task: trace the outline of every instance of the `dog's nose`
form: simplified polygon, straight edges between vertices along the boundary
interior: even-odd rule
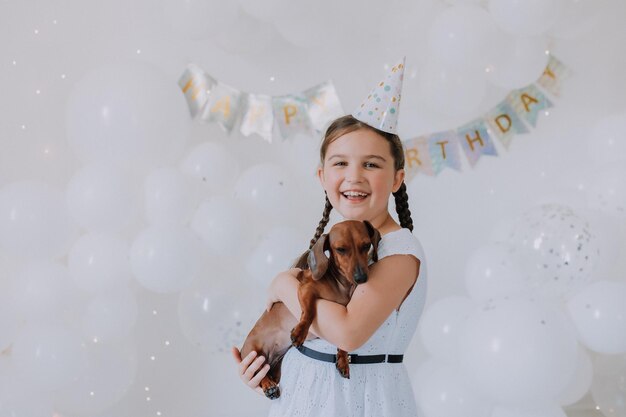
[[[366,272],[359,266],[357,264],[357,266],[354,273],[354,279],[357,284],[361,284],[366,282],[368,277]]]

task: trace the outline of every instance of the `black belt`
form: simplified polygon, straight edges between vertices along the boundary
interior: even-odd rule
[[[363,364],[386,363],[403,363],[403,354],[390,355],[383,354],[373,355],[368,355],[348,354],[348,362],[351,364]],[[330,354],[319,352],[302,345],[296,348],[303,354],[311,358],[327,362],[336,363],[337,356],[334,354]]]

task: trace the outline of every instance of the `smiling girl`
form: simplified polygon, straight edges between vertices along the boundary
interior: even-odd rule
[[[378,129],[370,119],[363,121],[349,115],[335,120],[327,130],[320,151],[319,180],[326,193],[326,203],[322,218],[311,242],[311,247],[323,233],[333,208],[348,220],[368,220],[381,234],[377,263],[371,265],[367,282],[357,287],[350,302],[345,306],[325,300],[317,300],[317,315],[309,331],[319,338],[305,342],[305,352],[295,349],[288,350],[282,362],[281,397],[271,403],[269,416],[387,416],[400,417],[418,415],[409,378],[402,357],[412,338],[425,302],[426,290],[426,275],[423,251],[419,242],[412,232],[413,227],[404,180],[404,150],[393,125],[390,132]],[[283,302],[294,316],[299,318],[302,313],[297,294],[299,284],[293,269],[275,276],[269,289],[269,302]],[[262,394],[258,384],[270,369],[263,359],[252,352],[242,360],[238,348],[233,348],[233,355],[239,364],[239,374],[244,383]],[[331,361],[337,347],[351,353],[350,379],[342,378]],[[388,205],[393,194],[400,224],[389,214]]]

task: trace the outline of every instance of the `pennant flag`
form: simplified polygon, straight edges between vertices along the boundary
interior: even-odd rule
[[[199,67],[193,64],[189,64],[182,75],[179,79],[178,84],[184,93],[192,118],[195,118],[198,114],[202,112],[208,100],[211,88],[215,85],[216,81],[207,74]]]
[[[471,166],[475,165],[482,155],[489,155],[498,156],[493,142],[487,130],[487,126],[485,122],[481,120],[477,120],[463,126],[457,130],[457,138],[461,145]]]
[[[432,134],[427,138],[429,153],[434,174],[437,175],[446,167],[450,167],[458,171],[461,169],[460,158],[458,148],[456,145],[457,140],[455,131],[449,131]]]
[[[539,111],[547,108],[554,107],[548,99],[534,84],[532,84],[524,88],[511,92],[507,98],[513,109],[525,120],[533,127],[535,127]]]
[[[538,80],[537,84],[556,97],[559,97],[561,93],[562,82],[571,75],[571,71],[560,61],[551,55],[550,56],[547,66],[542,75]]]
[[[237,120],[240,111],[242,92],[220,82],[217,82],[209,96],[208,102],[200,119],[211,122],[216,122],[222,126],[227,132],[231,132]]]
[[[298,134],[306,134],[310,133],[311,129],[307,112],[306,100],[303,96],[291,95],[285,95],[287,96],[273,97],[273,107],[275,118],[280,130],[282,136],[285,140]]]
[[[505,148],[508,148],[512,139],[516,134],[529,132],[528,128],[505,99],[493,109],[487,113],[484,117],[490,127],[489,131],[502,142]]]
[[[304,94],[308,102],[308,114],[312,126],[318,133],[324,130],[331,121],[345,114],[343,110],[333,84],[329,81],[306,90]]]
[[[419,171],[430,176],[434,176],[433,166],[429,154],[429,147],[427,137],[419,137],[408,141],[404,142],[405,162],[405,181],[410,181]]]
[[[271,143],[272,141],[273,121],[274,122],[273,116],[272,101],[271,97],[266,95],[246,94],[243,115],[240,130],[246,137],[255,132],[268,142]]]

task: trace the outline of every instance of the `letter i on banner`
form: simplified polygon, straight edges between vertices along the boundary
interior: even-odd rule
[[[253,94],[247,94],[245,97],[245,103],[243,106],[243,116],[240,128],[241,133],[247,136],[253,133],[259,134],[264,139],[271,144],[272,140],[273,121],[272,100],[270,96]]]
[[[213,87],[216,81],[202,70],[201,68],[193,64],[189,64],[179,79],[178,83],[186,98],[192,118],[195,118],[198,114],[202,112],[208,100],[211,88]]]
[[[482,120],[476,120],[457,129],[457,138],[461,146],[464,151],[469,162],[473,168],[482,155],[489,155],[498,156],[493,141],[488,133],[486,123]]]
[[[547,97],[533,84],[524,88],[511,92],[507,98],[508,102],[517,113],[533,127],[535,127],[538,115],[541,110],[553,107],[553,105]]]
[[[508,150],[508,148],[512,139],[516,134],[529,132],[528,128],[509,104],[506,100],[499,104],[485,115],[485,119],[488,123],[491,131],[501,142]]]
[[[403,142],[405,157],[405,177],[406,182],[410,181],[414,176],[421,172],[430,176],[435,176],[432,165],[427,138],[423,137],[420,137]]]
[[[311,128],[306,109],[306,100],[303,96],[289,95],[284,96],[273,97],[273,102],[274,118],[280,129],[281,135],[285,141],[299,134],[311,134]]]
[[[453,131],[447,131],[433,134],[428,136],[427,138],[429,153],[434,174],[437,175],[446,167],[450,167],[458,171],[461,171],[461,165],[458,147],[457,144],[456,133]]]
[[[220,82],[218,82],[212,90],[206,107],[205,108],[201,119],[220,124],[227,132],[231,132],[237,120],[240,110],[242,92]]]
[[[345,114],[343,110],[338,97],[336,91],[332,82],[328,81],[305,91],[304,94],[307,99],[308,114],[312,127],[318,133],[324,130],[331,121]]]
[[[537,81],[536,83],[551,94],[556,97],[560,96],[563,81],[571,76],[571,71],[560,61],[551,55],[548,62],[547,66],[542,75]]]

